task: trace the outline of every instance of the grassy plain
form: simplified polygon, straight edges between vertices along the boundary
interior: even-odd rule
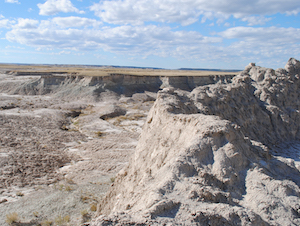
[[[221,71],[196,70],[174,70],[162,69],[140,68],[128,68],[103,66],[99,67],[93,66],[68,65],[31,65],[9,64],[0,64],[0,70],[12,71],[17,72],[38,72],[47,73],[47,72],[72,74],[76,75],[87,76],[108,76],[114,74],[119,74],[141,76],[197,76],[220,75],[234,75],[240,73],[235,71],[232,72],[228,71]]]

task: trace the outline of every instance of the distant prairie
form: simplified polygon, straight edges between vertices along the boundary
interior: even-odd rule
[[[27,72],[29,75],[32,71],[34,75],[36,72],[47,73],[70,74],[86,76],[108,76],[114,74],[119,74],[141,76],[198,76],[221,75],[235,75],[239,73],[239,70],[233,70],[211,69],[192,69],[186,68],[175,70],[164,69],[158,68],[136,67],[107,66],[100,66],[78,65],[46,65],[24,64],[0,64],[0,71],[23,72]]]

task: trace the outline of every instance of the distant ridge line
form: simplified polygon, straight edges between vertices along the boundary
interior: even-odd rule
[[[191,70],[198,71],[211,71],[230,72],[238,72],[243,70],[233,69],[215,69],[195,68],[186,68],[172,69],[168,69],[156,67],[144,67],[132,66],[128,66],[108,65],[94,65],[74,64],[43,64],[17,63],[0,63],[0,65],[5,65],[3,64],[10,65],[15,65],[22,66],[20,65],[29,66],[48,66],[67,67],[87,67],[85,68],[94,67],[101,67],[120,68],[124,68],[143,69],[164,70],[188,70],[193,71]]]
[[[176,70],[192,70],[207,71],[213,71],[228,72],[238,72],[243,70],[233,69],[211,69],[195,68],[180,68]]]

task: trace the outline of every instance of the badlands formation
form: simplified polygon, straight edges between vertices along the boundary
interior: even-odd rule
[[[222,72],[138,69],[129,69],[92,67],[21,65],[0,65],[0,221],[0,225],[7,225],[5,222],[17,215],[17,221],[22,225],[79,225],[90,220],[96,213],[97,204],[108,190],[114,180],[116,173],[126,165],[130,156],[134,151],[146,117],[156,98],[158,91],[162,88],[171,86],[186,90],[191,90],[199,85],[213,84],[219,81],[225,82],[233,77],[234,73]]]
[[[196,87],[190,92],[170,87],[158,92],[157,99],[149,113],[136,149],[128,165],[119,172],[112,187],[100,204],[98,210],[99,217],[89,225],[248,225],[300,225],[300,163],[299,159],[300,117],[299,109],[300,103],[300,62],[291,58],[283,69],[274,70],[249,64],[242,73],[236,76],[228,83],[219,83]]]
[[[79,225],[85,221],[84,225],[96,226],[105,225],[300,225],[300,112],[300,62],[291,58],[283,69],[274,70],[250,64],[239,75],[227,74],[216,76],[142,76],[117,73],[100,77],[43,72],[24,74],[10,70],[0,75],[1,104],[0,119],[1,126],[0,149],[0,197],[0,225],[4,224],[6,214],[17,212],[24,225],[34,225],[47,219],[58,225]],[[57,219],[65,219],[66,214],[71,218],[61,223]],[[24,196],[20,198],[20,190]]]

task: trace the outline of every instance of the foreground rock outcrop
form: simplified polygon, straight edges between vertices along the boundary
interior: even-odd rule
[[[300,163],[299,159],[300,117],[299,109],[300,103],[300,62],[291,58],[284,69],[273,70],[249,64],[242,73],[234,77],[230,83],[219,83],[197,87],[190,92],[172,88],[167,88],[159,92],[157,99],[149,114],[135,152],[128,166],[119,172],[112,187],[99,206],[99,217],[89,225],[161,225],[166,224],[205,225],[300,225]]]

